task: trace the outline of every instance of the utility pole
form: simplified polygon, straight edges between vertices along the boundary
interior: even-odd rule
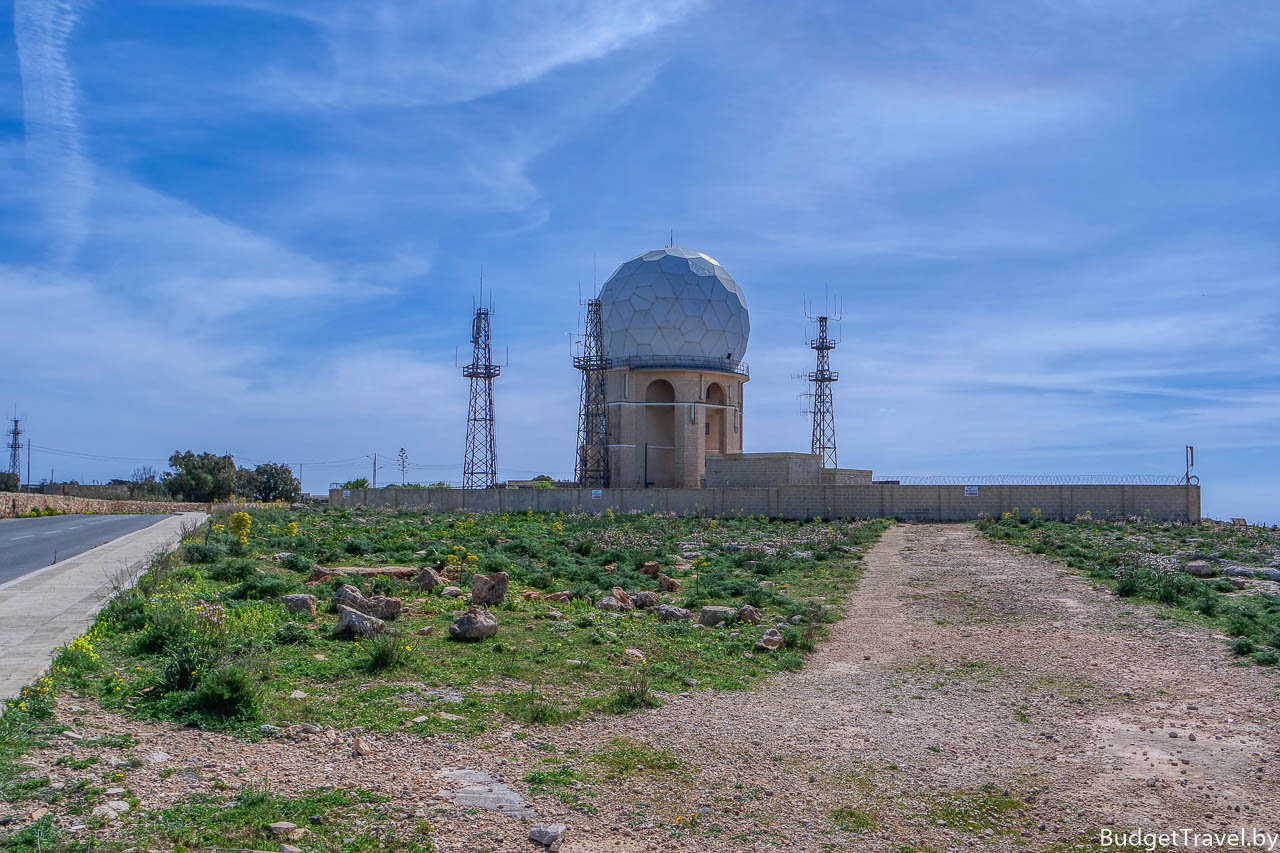
[[[12,420],[12,427],[9,432],[10,440],[9,446],[10,452],[10,457],[8,473],[12,474],[20,479],[21,475],[21,457],[22,443],[20,439],[22,432],[20,428],[20,419],[15,416]]]
[[[27,446],[27,490],[30,491],[31,487],[31,439],[28,439]]]
[[[470,388],[463,467],[463,488],[470,489],[494,488],[497,484],[494,391],[494,380],[500,375],[501,366],[493,363],[491,341],[491,308],[481,304],[475,311],[472,324],[471,342],[473,351],[471,363],[462,366],[462,375],[470,380]]]
[[[816,352],[815,369],[806,375],[812,389],[809,393],[812,418],[811,453],[819,456],[821,467],[838,468],[832,384],[838,381],[839,373],[830,369],[830,353],[840,342],[829,335],[829,323],[833,318],[838,322],[841,318],[827,315],[809,316],[806,311],[806,316],[817,323],[817,336],[809,342],[809,347]]]
[[[581,371],[580,406],[576,452],[575,477],[581,488],[607,488],[609,484],[609,465],[606,386],[606,373],[611,363],[605,352],[603,342],[602,304],[599,298],[587,300],[586,322],[581,343],[581,354],[573,359],[574,366]]]
[[[400,470],[402,478],[402,486],[406,485],[407,470],[409,465],[408,457],[405,448],[402,447],[399,452],[397,464]]]
[[[372,455],[372,463],[373,467],[372,476],[372,488],[377,489],[377,472],[378,468],[377,461],[377,452],[375,451]]]

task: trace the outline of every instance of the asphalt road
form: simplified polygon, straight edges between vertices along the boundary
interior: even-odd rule
[[[169,516],[155,515],[69,515],[38,518],[0,520],[0,585],[55,562],[63,560],[154,524]]]

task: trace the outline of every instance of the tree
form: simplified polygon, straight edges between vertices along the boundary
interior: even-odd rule
[[[259,488],[260,482],[256,469],[240,468],[235,473],[235,495],[242,498],[254,500]]]
[[[368,478],[360,477],[344,482],[341,486],[342,489],[369,489],[369,482]]]
[[[236,490],[236,467],[232,456],[219,456],[207,452],[196,454],[191,451],[183,453],[175,452],[170,458],[169,463],[172,471],[164,473],[162,481],[171,496],[195,502],[209,502],[227,500]]]
[[[0,474],[0,491],[13,492],[18,490],[19,486],[19,475],[6,472]]]
[[[257,501],[283,501],[292,502],[300,499],[302,491],[301,484],[287,464],[275,463],[262,463],[253,470],[257,480],[254,496]]]

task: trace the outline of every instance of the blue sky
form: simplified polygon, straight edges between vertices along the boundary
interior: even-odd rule
[[[27,418],[37,475],[105,480],[178,449],[232,451],[242,460],[349,463],[304,468],[308,491],[368,470],[368,454],[409,453],[417,480],[459,479],[466,387],[454,365],[482,269],[496,301],[495,336],[512,361],[498,385],[499,465],[503,476],[571,473],[577,394],[567,335],[579,320],[578,294],[630,256],[675,240],[716,257],[740,282],[752,311],[746,449],[807,450],[809,430],[792,376],[808,367],[802,302],[829,289],[845,301],[836,401],[841,463],[887,474],[1181,473],[1183,444],[1196,444],[1206,513],[1280,522],[1280,12],[1276,3],[1175,0],[796,3],[600,0],[505,3],[16,0],[0,10],[0,299],[6,345],[0,405]]]

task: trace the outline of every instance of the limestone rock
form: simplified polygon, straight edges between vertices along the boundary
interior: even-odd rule
[[[530,829],[529,840],[546,847],[550,847],[559,843],[565,834],[566,828],[565,824],[537,824]]]
[[[367,739],[363,737],[357,737],[353,743],[352,748],[353,755],[358,756],[369,756],[373,751],[373,747],[371,742]]]
[[[292,594],[283,596],[281,600],[289,614],[308,614],[315,615],[317,606],[317,600],[316,596],[309,594]]]
[[[762,636],[755,646],[756,650],[763,651],[773,651],[781,648],[784,644],[784,637],[776,628],[769,628]]]
[[[698,617],[698,623],[707,627],[714,627],[723,622],[727,622],[737,615],[737,611],[735,608],[723,606],[703,606]]]
[[[1184,571],[1196,577],[1211,577],[1215,572],[1209,562],[1202,560],[1194,560],[1187,563],[1184,568]]]
[[[661,604],[654,608],[657,617],[660,622],[666,622],[687,620],[692,618],[692,613],[688,610],[673,605],[665,604]]]
[[[441,593],[442,596],[451,598],[460,597],[463,593],[462,589],[456,586],[446,586]]]
[[[657,606],[661,601],[658,595],[651,591],[640,591],[631,596],[634,606],[640,609],[648,609]]]
[[[431,636],[434,631],[434,626],[426,626],[421,628],[414,632],[417,636]]]
[[[762,617],[761,611],[752,605],[746,605],[738,610],[738,617],[740,621],[751,624],[760,624]]]
[[[616,598],[611,595],[599,600],[595,605],[599,609],[614,612],[622,611],[622,605]]]
[[[660,589],[664,592],[678,592],[681,587],[681,582],[664,574],[660,573],[657,577]]]
[[[499,571],[487,575],[483,574],[474,575],[472,581],[471,604],[475,606],[481,605],[494,606],[502,604],[505,598],[509,583],[508,573]]]
[[[622,610],[630,610],[634,608],[634,603],[630,595],[620,587],[613,587],[611,593],[614,598],[619,602]]]
[[[449,633],[452,638],[464,641],[476,641],[496,635],[499,626],[496,618],[489,611],[472,606],[462,613],[449,628]]]
[[[444,585],[444,580],[434,568],[426,567],[421,570],[413,580],[413,585],[420,590],[430,591]]]
[[[568,591],[557,591],[559,592],[547,593],[542,596],[542,600],[558,603],[567,603],[571,602],[573,598],[573,594]]]
[[[337,605],[338,619],[336,632],[340,634],[348,633],[360,636],[373,636],[382,633],[385,629],[385,623],[380,619],[344,605]]]
[[[656,561],[649,561],[642,564],[640,568],[641,573],[656,579],[660,573],[660,564]]]

